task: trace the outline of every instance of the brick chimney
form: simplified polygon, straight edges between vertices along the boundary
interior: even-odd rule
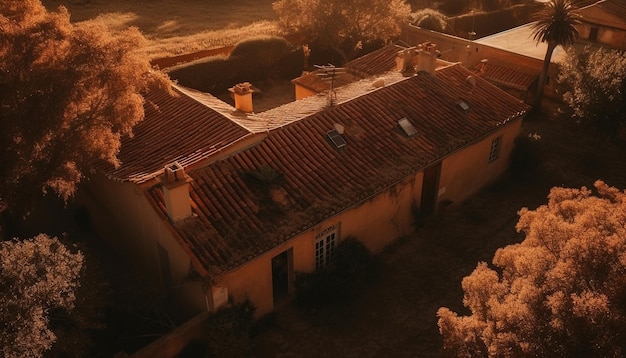
[[[252,94],[254,91],[251,84],[247,82],[237,84],[228,90],[233,94],[235,102],[235,108],[243,112],[248,113],[253,112]]]
[[[167,214],[171,220],[175,222],[191,216],[192,214],[188,183],[192,180],[185,175],[184,168],[178,162],[174,162],[165,166],[164,175],[162,181],[162,186],[165,202]]]
[[[416,71],[419,72],[424,71],[434,75],[436,67],[436,62],[438,55],[437,50],[437,46],[429,41],[424,43],[419,45],[417,50],[418,56],[418,62],[416,67]]]

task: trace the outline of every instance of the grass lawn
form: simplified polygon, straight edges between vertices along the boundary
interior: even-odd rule
[[[120,31],[132,26],[139,28],[148,41],[145,50],[150,59],[166,57],[231,45],[245,38],[259,35],[278,34],[276,23],[277,18],[272,8],[272,0],[42,0],[48,9],[55,9],[62,5],[68,9],[74,22],[81,22],[102,25],[113,31]]]

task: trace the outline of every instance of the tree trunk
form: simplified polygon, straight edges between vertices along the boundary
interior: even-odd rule
[[[548,71],[552,55],[557,45],[555,42],[548,42],[548,46],[544,60],[542,68],[538,81],[535,95],[533,104],[533,108],[540,111],[541,102],[547,78]]]

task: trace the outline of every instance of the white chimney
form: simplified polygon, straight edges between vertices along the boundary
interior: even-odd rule
[[[254,91],[251,84],[247,82],[237,84],[228,90],[233,94],[235,102],[235,108],[243,112],[248,113],[253,112],[252,94]]]
[[[171,220],[175,222],[191,216],[192,214],[188,183],[192,180],[185,175],[184,168],[178,162],[174,162],[165,166],[164,175],[162,182],[162,186],[167,214]]]
[[[418,61],[416,70],[419,72],[424,71],[434,75],[436,67],[436,62],[438,55],[436,45],[430,42],[425,42],[418,47]]]

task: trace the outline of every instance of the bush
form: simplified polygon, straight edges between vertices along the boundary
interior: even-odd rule
[[[250,334],[254,321],[254,313],[256,309],[250,301],[247,300],[242,303],[226,307],[219,310],[208,319],[207,326],[207,357],[217,358],[226,357],[234,358],[241,357],[250,357],[252,352],[251,348]]]
[[[325,268],[311,273],[297,273],[295,283],[296,293],[296,303],[305,308],[323,308],[329,305],[343,302],[354,297],[360,288],[373,279],[376,275],[378,266],[375,258],[363,243],[351,237],[340,242],[337,246],[333,263]]]
[[[515,145],[511,153],[511,158],[510,171],[513,176],[517,178],[526,178],[531,176],[537,174],[540,166],[540,157],[538,149],[535,142],[532,141],[530,137],[520,136],[515,140]]]
[[[259,36],[240,41],[235,46],[230,55],[233,58],[237,57],[247,59],[252,67],[270,67],[291,51],[291,47],[288,41],[284,38],[273,36]]]
[[[237,44],[229,56],[214,56],[172,67],[167,70],[170,78],[177,80],[179,84],[216,95],[224,92],[235,84],[243,82],[251,82],[274,78],[287,79],[295,78],[302,73],[304,62],[304,55],[301,48],[294,48],[284,38],[276,37],[258,37],[242,41]]]

